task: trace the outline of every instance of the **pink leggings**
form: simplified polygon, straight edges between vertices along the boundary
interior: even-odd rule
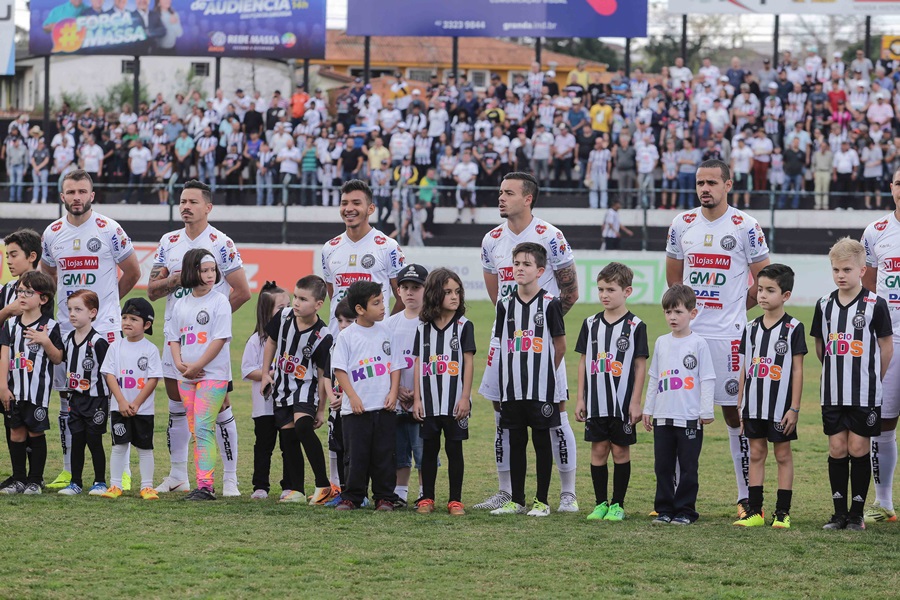
[[[202,381],[194,383],[181,381],[178,385],[180,394],[186,411],[189,428],[195,439],[195,448],[194,452],[197,486],[201,488],[214,489],[214,472],[217,456],[217,445],[215,433],[216,418],[225,400],[228,385],[228,381]]]

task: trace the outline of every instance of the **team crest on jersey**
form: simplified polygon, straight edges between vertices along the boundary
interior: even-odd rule
[[[209,323],[210,317],[208,313],[204,310],[201,310],[196,317],[197,322],[201,325],[205,325]]]
[[[774,421],[773,427],[776,431],[780,433],[784,431],[784,427],[782,423],[780,421],[776,421],[775,423]]]
[[[40,422],[47,420],[47,411],[44,407],[39,407],[34,410],[34,416],[35,420]]]
[[[542,415],[546,418],[550,418],[553,414],[553,406],[549,403],[544,403],[541,408]]]
[[[731,219],[734,225],[737,226],[741,225],[743,221],[743,217],[739,215],[733,215]]]
[[[391,345],[390,341],[387,340],[383,342],[382,347],[384,353],[389,356],[391,353]]]
[[[878,231],[884,231],[886,228],[888,224],[888,220],[886,219],[881,221],[874,224],[874,228]]]
[[[37,352],[41,349],[41,345],[38,343],[32,343],[27,345],[28,350],[31,352]]]
[[[113,431],[117,437],[122,437],[126,435],[126,427],[124,423],[116,423],[113,427]]]
[[[853,327],[856,329],[861,329],[865,328],[866,324],[867,324],[865,315],[862,313],[857,313],[852,320]]]
[[[724,250],[729,251],[733,250],[736,247],[737,243],[736,239],[732,235],[727,235],[720,240],[720,245]]]
[[[87,371],[95,368],[96,364],[93,358],[88,357],[83,360],[82,364],[82,368]]]
[[[105,414],[100,410],[95,412],[92,418],[93,423],[97,425],[102,425],[105,420]]]
[[[695,213],[685,213],[682,218],[685,222],[689,224],[693,223],[697,216]]]
[[[148,358],[146,357],[142,357],[138,359],[137,364],[139,370],[145,371],[148,369],[149,363]]]
[[[628,350],[630,346],[630,340],[628,336],[622,335],[617,339],[616,344],[617,349],[621,352],[624,352]]]
[[[370,269],[375,265],[375,259],[374,255],[370,254],[366,254],[361,258],[360,263],[363,268]]]
[[[728,395],[732,396],[736,396],[738,393],[739,383],[737,379],[728,379],[725,384],[725,390]]]
[[[631,435],[633,432],[633,428],[631,424],[627,421],[626,420],[623,424],[623,432],[627,435]]]
[[[691,354],[687,354],[683,359],[683,364],[686,369],[692,370],[696,368],[698,364],[698,361],[695,355]]]
[[[866,418],[866,423],[869,427],[873,427],[876,423],[878,419],[877,413],[873,409]],[[37,414],[37,411],[34,413]]]
[[[457,422],[460,429],[464,429],[464,430],[468,429],[468,421],[469,421],[468,417],[464,417],[464,418],[458,420]]]
[[[375,244],[380,245],[384,245],[386,242],[386,238],[382,236],[375,236],[374,240]]]
[[[58,221],[54,223],[53,223],[50,228],[52,232],[58,232],[62,227],[62,221]]]
[[[452,350],[458,350],[459,348],[459,341],[458,336],[454,334],[450,342],[450,346]]]
[[[490,236],[494,239],[498,239],[502,234],[502,228],[496,228],[490,232]]]
[[[537,327],[542,327],[544,324],[544,315],[543,311],[538,311],[534,316],[534,322]]]
[[[302,349],[302,353],[305,358],[309,358],[312,354],[312,348],[308,345],[303,348]]]
[[[331,246],[335,246],[339,244],[341,241],[341,240],[340,236],[333,238],[329,243]]]
[[[180,234],[173,234],[175,235],[170,235],[168,238],[169,243],[175,244],[173,243],[175,243],[179,240]]]
[[[90,238],[87,243],[87,249],[92,252],[96,253],[100,250],[102,246],[101,241],[97,238]]]
[[[216,234],[212,233],[210,233],[209,236],[210,241],[214,242],[217,241],[217,237]]]
[[[776,353],[779,355],[785,355],[788,350],[788,342],[784,339],[779,339],[776,343],[774,348]]]
[[[107,221],[101,218],[97,218],[95,221],[97,226],[102,229],[106,227],[107,225]]]
[[[545,233],[547,229],[546,225],[542,224],[538,224],[535,228],[536,233],[541,234]]]

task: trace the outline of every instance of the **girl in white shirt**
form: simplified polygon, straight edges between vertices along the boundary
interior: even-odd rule
[[[230,347],[232,317],[230,304],[223,294],[212,293],[213,287],[223,279],[214,256],[208,250],[199,248],[188,251],[184,256],[181,277],[181,287],[192,291],[178,302],[172,317],[176,334],[166,339],[171,349],[175,366],[179,373],[179,391],[187,413],[188,423],[195,440],[195,464],[198,487],[186,497],[191,500],[214,500],[214,471],[217,457],[216,418],[223,404],[231,378]]]

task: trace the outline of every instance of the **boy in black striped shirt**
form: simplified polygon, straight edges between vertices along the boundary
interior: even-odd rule
[[[739,381],[739,408],[742,424],[742,432],[750,441],[749,484],[749,509],[744,517],[733,523],[737,526],[750,527],[765,525],[763,514],[763,489],[765,462],[768,454],[768,441],[773,443],[778,469],[778,485],[776,507],[772,528],[790,529],[790,511],[792,495],[793,469],[791,441],[798,439],[796,429],[800,408],[803,380],[803,359],[807,351],[804,328],[801,322],[785,313],[784,304],[791,297],[794,281],[794,273],[790,267],[780,264],[770,264],[762,269],[757,277],[757,300],[765,313],[748,324],[743,333],[740,348],[743,365]]]
[[[855,240],[843,237],[831,249],[829,256],[832,266],[832,273],[837,289],[816,303],[811,333],[816,339],[816,353],[822,364],[821,395],[823,430],[829,437],[829,475],[835,512],[824,528],[828,530],[848,529],[860,531],[865,529],[863,511],[871,477],[870,438],[879,434],[882,399],[882,381],[893,354],[891,317],[885,300],[861,286],[861,278],[866,269],[864,245]],[[846,499],[848,480],[851,492],[851,505],[848,512]]]
[[[642,420],[641,395],[647,371],[648,345],[646,325],[626,307],[626,300],[632,294],[633,271],[624,264],[613,262],[602,269],[597,278],[598,293],[605,310],[584,320],[575,349],[582,356],[579,363],[576,420],[585,423],[585,441],[591,442],[591,474],[595,493],[596,507],[586,519],[617,521],[625,519],[624,502],[631,471],[629,447],[638,441],[634,425]],[[612,500],[608,502],[607,490],[609,473],[607,462],[611,449],[615,463]]]

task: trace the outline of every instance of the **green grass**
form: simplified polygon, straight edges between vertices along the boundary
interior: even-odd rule
[[[248,385],[237,381],[232,399],[240,430],[240,479],[245,497],[195,505],[169,496],[154,504],[126,496],[114,502],[86,496],[67,498],[55,496],[0,498],[0,524],[5,532],[0,570],[1,597],[64,598],[102,594],[115,596],[244,598],[285,596],[416,597],[482,597],[785,598],[893,598],[900,582],[895,566],[900,547],[898,524],[875,525],[863,534],[823,532],[820,527],[832,512],[826,467],[827,446],[817,407],[818,364],[813,353],[806,360],[803,408],[795,451],[796,472],[792,531],[733,529],[735,485],[725,428],[720,416],[707,431],[700,469],[699,522],[691,528],[652,528],[646,515],[653,507],[652,435],[642,432],[632,454],[633,473],[626,506],[629,518],[623,523],[590,523],[584,520],[593,506],[588,443],[578,442],[580,513],[537,520],[524,517],[498,518],[471,510],[466,517],[452,519],[440,511],[426,518],[411,511],[385,515],[363,510],[344,515],[324,508],[249,501],[253,438]],[[466,454],[465,504],[472,505],[496,490],[492,449],[493,418],[489,403],[476,401]],[[167,471],[165,393],[157,392],[156,483]],[[249,304],[236,314],[232,355],[237,374],[244,342],[251,331],[255,306]],[[481,301],[470,306],[483,360],[493,308]],[[632,309],[648,323],[651,341],[667,330],[659,307],[638,305]],[[598,307],[578,304],[566,318],[571,349],[583,318]],[[53,478],[61,467],[55,429],[51,433],[47,478]],[[770,457],[767,479],[767,514],[773,510],[775,485],[774,457]],[[438,507],[447,490],[446,469],[438,475]],[[550,501],[555,509],[559,481],[554,474]],[[809,325],[812,309],[791,310]],[[272,473],[281,473],[280,454],[275,454]],[[569,368],[570,389],[575,390],[575,366]],[[582,439],[583,425],[573,424],[577,438]],[[152,339],[162,341],[161,323]],[[9,472],[5,452],[0,471]],[[532,475],[526,488],[533,491]]]

